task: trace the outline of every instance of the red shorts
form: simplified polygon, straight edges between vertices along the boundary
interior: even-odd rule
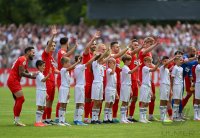
[[[49,101],[53,101],[54,100],[55,92],[55,82],[53,81],[46,81],[47,94],[48,94],[47,100]]]
[[[137,80],[132,80],[132,89],[133,95],[134,97],[138,97],[138,84]]]
[[[190,80],[188,76],[185,76],[185,84],[186,92],[192,92],[190,90],[191,84]]]
[[[85,98],[91,99],[91,93],[92,85],[91,84],[89,85],[86,84],[85,87]]]
[[[7,81],[7,85],[11,92],[14,93],[15,93],[22,90],[22,88],[20,82],[18,80],[11,77],[9,77]]]

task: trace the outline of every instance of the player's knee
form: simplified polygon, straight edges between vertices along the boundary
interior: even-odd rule
[[[18,97],[17,100],[21,103],[23,104],[25,101],[25,100],[24,96],[20,96],[22,97]]]

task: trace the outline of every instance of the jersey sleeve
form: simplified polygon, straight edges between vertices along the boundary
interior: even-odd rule
[[[27,67],[26,66],[26,59],[24,58],[20,58],[19,61],[19,66]]]
[[[175,77],[177,70],[176,66],[175,68],[174,66],[171,74],[172,77]]]

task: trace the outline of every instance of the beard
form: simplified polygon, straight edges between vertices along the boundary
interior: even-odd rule
[[[33,57],[31,56],[29,56],[29,60],[33,60]]]

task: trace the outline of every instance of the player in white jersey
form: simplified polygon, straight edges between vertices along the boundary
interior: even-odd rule
[[[194,120],[200,121],[200,56],[198,56],[198,64],[195,69],[196,80],[195,83],[195,94],[194,109]]]
[[[132,58],[131,56],[126,54],[122,58],[123,64],[124,62],[124,67],[122,68],[121,75],[121,80],[120,97],[120,101],[122,101],[122,104],[120,109],[121,115],[121,121],[119,122],[124,123],[132,123],[132,122],[128,120],[126,115],[128,107],[128,104],[131,99],[132,92],[131,87],[131,74],[136,71],[137,71],[140,65],[139,63],[135,68],[134,67],[131,71],[128,66],[131,64],[131,60]]]
[[[70,58],[66,57],[62,57],[61,59],[61,63],[63,67],[60,71],[61,77],[61,85],[59,89],[59,97],[58,97],[60,105],[59,112],[59,121],[58,125],[63,126],[70,126],[70,124],[65,121],[65,115],[67,103],[69,103],[69,98],[70,92],[69,94],[70,88],[70,76],[69,71],[74,69],[75,66],[79,63],[80,63],[80,60],[79,60],[72,65],[70,65]]]
[[[88,61],[87,63],[83,64],[79,63],[75,68],[74,71],[74,76],[76,84],[75,83],[74,92],[74,99],[76,106],[75,112],[74,115],[74,124],[77,125],[88,125],[82,122],[82,116],[84,111],[85,95],[85,70],[88,65],[92,63],[95,59],[99,57],[101,55],[97,55],[95,56]],[[79,58],[82,62],[82,60],[81,56],[77,55],[76,57],[75,55],[75,62],[79,61],[78,60]]]
[[[162,60],[162,66],[160,68],[160,120],[164,122],[171,122],[171,120],[167,119],[166,114],[167,110],[167,106],[170,96],[171,94],[172,96],[172,92],[170,82],[170,73],[168,67],[169,63],[173,61],[175,57],[174,57],[170,59],[168,58],[170,57],[164,56]]]
[[[153,95],[151,87],[152,79],[152,72],[156,71],[159,65],[160,65],[160,61],[152,68],[151,69],[152,61],[152,57],[147,56],[144,58],[144,62],[145,66],[142,69],[142,84],[140,90],[140,120],[138,120],[142,123],[147,123],[151,122],[147,120],[146,116],[147,112],[147,108],[149,104],[149,103],[151,100],[151,96]]]
[[[182,99],[183,83],[183,68],[181,66],[183,62],[183,58],[181,57],[177,57],[174,59],[175,65],[173,68],[171,75],[172,76],[171,81],[172,90],[173,94],[172,98],[174,99],[173,110],[173,120],[176,121],[181,121],[180,117],[179,116],[179,105]]]
[[[100,124],[102,123],[98,120],[98,116],[100,111],[101,102],[103,99],[103,80],[105,67],[103,65],[109,58],[111,56],[108,56],[105,60],[104,57],[108,54],[109,50],[108,48],[101,56],[94,61],[92,63],[92,69],[94,77],[94,79],[92,85],[92,89],[91,98],[94,102],[94,104],[92,108],[92,117],[91,124]]]
[[[45,83],[46,81],[49,77],[52,72],[50,69],[48,76],[47,74],[46,78],[43,74],[43,72],[45,68],[45,62],[41,60],[37,60],[36,62],[36,66],[38,70],[38,73],[36,77],[36,103],[37,107],[36,116],[36,121],[34,125],[34,126],[39,127],[41,127],[46,126],[46,125],[42,123],[42,116],[44,112],[44,109],[46,105],[46,96],[47,98],[46,89],[46,85]]]
[[[116,60],[113,58],[111,58],[109,59],[107,64],[108,68],[106,71],[106,77],[107,81],[106,79],[107,84],[106,82],[105,93],[105,101],[104,118],[103,123],[113,123],[112,114],[112,108],[116,98],[120,98],[119,97],[116,90],[116,85],[117,81],[116,74],[115,69],[116,71]]]

